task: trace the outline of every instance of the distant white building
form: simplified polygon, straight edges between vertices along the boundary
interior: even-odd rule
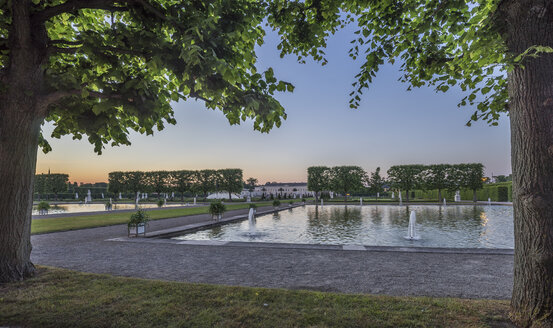
[[[313,196],[313,192],[309,191],[306,183],[270,183],[256,187],[251,193],[251,197],[261,197],[264,195],[269,198],[271,194],[275,197],[279,195],[283,196],[285,194],[288,196],[304,197],[308,197]],[[248,189],[244,189],[241,194],[241,196],[246,197],[250,195],[250,191]]]
[[[227,193],[229,192],[219,192],[217,193],[208,194],[207,199],[228,199],[229,194]],[[232,200],[233,199],[241,199],[243,198],[242,195],[239,195],[235,193],[231,193]]]

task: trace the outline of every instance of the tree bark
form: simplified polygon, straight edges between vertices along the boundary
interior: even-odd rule
[[[514,283],[511,305],[511,318],[517,324],[524,327],[553,327],[553,55],[541,53],[538,58],[528,58],[523,61],[524,67],[517,67],[508,74],[510,108],[513,186],[514,227],[515,233]],[[534,45],[553,47],[553,4],[548,1],[528,0],[521,4],[520,1],[507,1],[503,6],[507,23],[507,29],[503,36],[510,52],[517,55]]]
[[[473,202],[475,202],[476,204],[477,200],[477,189],[473,189]]]
[[[34,179],[36,168],[36,159],[40,127],[45,115],[46,105],[39,102],[43,84],[43,73],[42,66],[46,58],[47,35],[43,25],[38,26],[33,24],[30,13],[31,2],[28,0],[12,1],[12,23],[10,27],[8,40],[10,52],[8,62],[5,70],[6,74],[5,85],[1,85],[0,100],[0,194],[3,198],[0,202],[0,283],[21,280],[32,275],[36,271],[30,260],[31,246],[30,240]]]
[[[409,192],[411,191],[407,190],[406,191],[406,202],[409,202]]]
[[[441,189],[438,189],[438,202],[441,202],[442,200],[442,196]]]
[[[42,119],[33,117],[33,115],[22,109],[26,107],[24,101],[13,100],[0,105],[0,194],[2,198],[0,205],[0,270],[0,283],[21,280],[32,275],[34,271],[34,266],[30,261],[31,245],[30,241],[31,225],[31,218],[33,199],[34,176],[35,172],[38,141]]]

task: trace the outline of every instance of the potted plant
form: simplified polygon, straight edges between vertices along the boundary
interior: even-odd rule
[[[48,214],[48,209],[49,211],[50,207],[49,203],[45,201],[40,201],[37,206],[37,210],[39,211],[39,215],[44,215]]]
[[[128,237],[133,236],[137,237],[141,234],[146,235],[146,226],[149,220],[149,215],[145,211],[140,209],[136,212],[132,214],[128,223]]]
[[[274,200],[273,201],[273,206],[275,209],[279,207],[280,205],[280,200],[276,199]]]
[[[211,213],[212,218],[216,217],[216,220],[220,220],[222,218],[223,214],[226,210],[226,208],[224,204],[222,202],[218,201],[217,202],[213,202],[210,204],[209,211],[210,215]]]

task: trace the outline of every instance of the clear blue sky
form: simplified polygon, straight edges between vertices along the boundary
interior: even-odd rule
[[[397,81],[400,75],[397,64],[383,66],[370,88],[365,92],[359,109],[353,110],[348,108],[348,95],[352,90],[351,85],[361,63],[352,61],[347,54],[353,29],[345,29],[331,38],[326,51],[329,63],[325,66],[316,63],[298,64],[294,56],[281,59],[276,49],[278,40],[275,34],[269,32],[265,44],[258,50],[258,69],[273,67],[278,78],[293,83],[296,87],[293,93],[278,94],[277,98],[287,110],[288,118],[281,127],[268,134],[253,131],[253,124],[247,121],[239,126],[230,126],[221,112],[206,109],[201,102],[189,101],[174,104],[177,124],[151,136],[131,135],[132,146],[107,148],[101,156],[94,154],[92,146],[85,141],[73,141],[70,136],[58,140],[49,138],[54,151],[46,155],[39,151],[37,172],[68,172],[71,181],[84,182],[107,181],[107,172],[118,170],[196,169],[236,167],[244,169],[244,177],[256,177],[263,183],[267,181],[306,181],[306,167],[314,165],[359,165],[369,172],[374,171],[378,165],[385,171],[392,165],[418,163],[445,163],[483,162],[487,175],[507,174],[511,173],[509,120],[503,116],[498,127],[490,127],[484,122],[475,123],[471,128],[464,125],[474,110],[469,107],[457,108],[457,103],[464,96],[460,90],[450,89],[449,93],[436,93],[430,87],[406,91],[407,85]],[[44,130],[47,136],[52,128],[47,125]]]

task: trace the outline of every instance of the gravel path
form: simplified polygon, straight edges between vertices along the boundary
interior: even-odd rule
[[[88,272],[154,279],[230,285],[305,289],[337,292],[472,298],[510,299],[513,276],[513,255],[508,252],[451,252],[451,250],[429,249],[420,252],[413,249],[391,248],[387,247],[345,250],[341,247],[280,244],[232,243],[222,245],[207,245],[176,242],[172,240],[151,238],[126,239],[126,225],[113,226],[32,236],[33,249],[32,259],[35,264],[54,266]],[[210,220],[210,216],[204,214],[150,222],[150,230],[161,230]],[[229,212],[226,216],[245,215],[248,209]],[[258,208],[259,212],[269,208]]]

